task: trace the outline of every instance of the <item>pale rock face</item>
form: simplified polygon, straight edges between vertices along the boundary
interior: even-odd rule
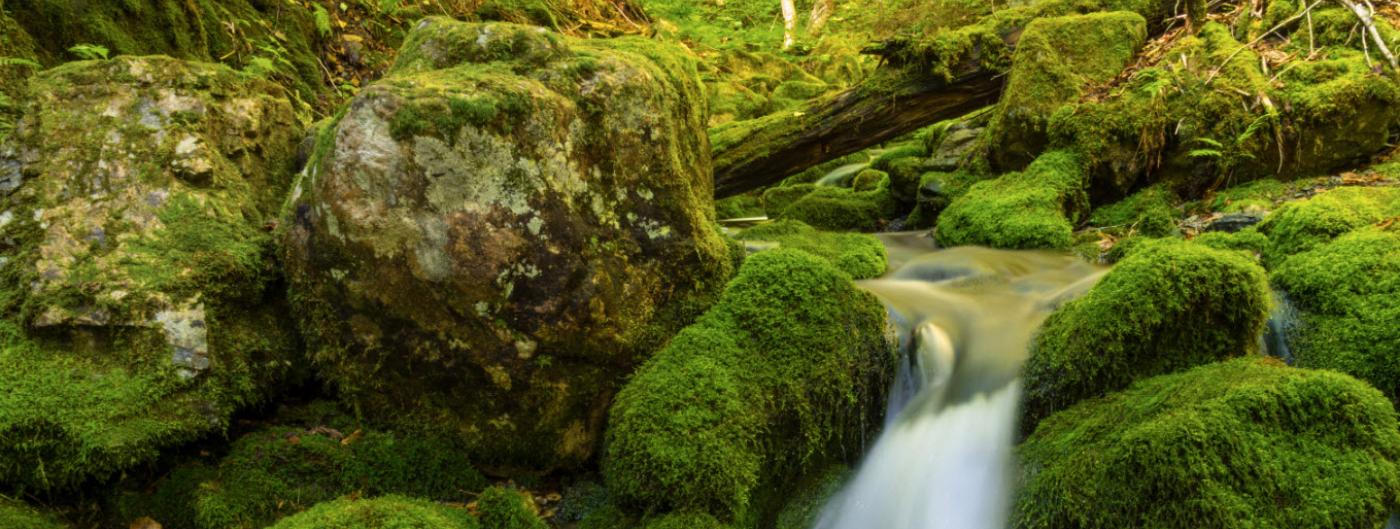
[[[323,132],[318,154],[296,185],[283,222],[285,259],[304,328],[323,373],[351,391],[369,413],[392,419],[427,416],[461,435],[487,463],[550,468],[583,462],[592,454],[615,383],[695,310],[676,307],[718,291],[730,272],[728,249],[713,227],[712,187],[704,103],[693,66],[680,50],[637,39],[577,41],[525,26],[428,19],[411,34],[389,76],[363,90],[333,127]]]

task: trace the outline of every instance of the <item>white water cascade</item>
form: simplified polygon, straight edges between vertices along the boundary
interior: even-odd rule
[[[822,510],[814,529],[1005,529],[1015,462],[1011,446],[1015,443],[1020,392],[1019,371],[1034,331],[1054,307],[1087,291],[1106,271],[1066,255],[967,248],[919,252],[910,250],[908,235],[886,237],[894,271],[885,278],[862,282],[862,286],[882,298],[899,327],[907,356],[893,391],[885,429],[850,482]]]

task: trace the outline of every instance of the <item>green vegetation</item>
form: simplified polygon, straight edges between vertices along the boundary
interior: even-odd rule
[[[66,525],[57,521],[50,516],[20,502],[0,497],[0,521],[3,521],[5,529],[67,529]]]
[[[776,218],[797,220],[821,229],[839,231],[879,231],[896,213],[897,205],[887,184],[868,191],[857,191],[853,189],[829,186],[817,186],[802,195],[780,211]],[[765,192],[765,203],[781,203],[780,199],[774,200]]]
[[[477,498],[477,508],[483,529],[547,529],[547,526],[534,510],[533,502],[528,495],[505,487],[496,486],[485,489]]]
[[[1170,235],[1177,231],[1177,220],[1180,215],[1175,205],[1177,198],[1164,186],[1158,185],[1143,189],[1117,203],[1095,209],[1089,216],[1088,223],[1096,228],[1124,233],[1137,233],[1154,237],[1162,237]]]
[[[609,488],[621,504],[649,512],[693,509],[713,514],[723,520],[754,520],[768,490],[781,495],[781,483],[839,454],[835,446],[855,446],[883,412],[881,395],[893,374],[895,354],[884,336],[884,309],[871,295],[854,287],[848,276],[824,260],[800,250],[781,248],[750,256],[715,306],[646,363],[619,394],[612,408],[604,468]]]
[[[1018,450],[1023,462],[1022,488],[1014,512],[1014,527],[1051,529],[1096,527],[1223,528],[1239,526],[1380,528],[1400,504],[1400,436],[1393,407],[1376,390],[1348,376],[1334,372],[1292,369],[1273,359],[1243,358],[1140,381],[1125,391],[1088,401],[1050,416]]]
[[[1023,172],[1006,174],[996,179],[973,184],[966,194],[954,200],[937,219],[937,239],[943,246],[978,245],[1009,249],[1070,248],[1073,228],[1088,208],[1083,165],[1075,155],[1063,152],[1051,152],[1041,156]]]
[[[823,508],[832,497],[839,492],[841,488],[852,475],[852,470],[844,465],[834,465],[822,471],[814,473],[797,486],[786,503],[777,515],[774,529],[809,529],[814,526]]]
[[[1141,242],[1083,297],[1069,303],[1052,314],[1039,331],[1025,367],[1024,431],[1030,432],[1038,421],[1079,401],[1127,387],[1132,381],[1226,358],[1257,353],[1258,338],[1268,317],[1271,297],[1263,269],[1242,254],[1167,239]]]
[[[885,246],[876,238],[865,234],[824,232],[796,220],[779,220],[751,228],[740,233],[735,238],[742,241],[770,241],[779,243],[780,247],[797,249],[823,258],[855,279],[867,279],[880,276],[885,272],[888,265]]]
[[[484,527],[465,510],[401,496],[386,496],[372,499],[340,499],[319,504],[305,512],[286,518],[267,529],[478,529]]]
[[[1266,257],[1272,266],[1291,255],[1309,250],[1338,236],[1358,228],[1400,215],[1400,189],[1388,188],[1343,187],[1322,193],[1305,200],[1286,202],[1256,227],[1270,238],[1271,244]]]
[[[1371,383],[1393,400],[1400,402],[1400,365],[1395,360],[1394,353],[1400,350],[1400,266],[1400,233],[1393,227],[1386,229],[1363,228],[1290,257],[1275,269],[1271,280],[1285,291],[1303,313],[1303,321],[1293,345],[1296,361],[1299,366],[1341,371]]]

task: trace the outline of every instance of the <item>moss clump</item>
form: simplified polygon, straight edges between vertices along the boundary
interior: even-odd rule
[[[1236,186],[1215,193],[1206,200],[1204,206],[1211,211],[1223,213],[1254,212],[1262,212],[1272,210],[1276,202],[1283,199],[1288,189],[1287,185],[1277,179],[1263,179]]]
[[[342,499],[321,503],[299,514],[286,518],[267,529],[477,529],[482,526],[467,511],[417,499],[412,499],[400,496],[386,496],[372,499]]]
[[[1278,208],[1256,227],[1270,238],[1271,244],[1266,257],[1271,264],[1276,264],[1290,255],[1311,249],[1340,235],[1365,225],[1380,222],[1387,218],[1400,215],[1400,189],[1391,188],[1342,187],[1322,193],[1305,200],[1287,202]]]
[[[346,494],[382,495],[401,494],[424,499],[461,502],[488,485],[465,457],[461,447],[438,439],[355,428],[353,420],[342,416],[331,416],[329,424],[320,419],[308,422],[314,426],[277,426],[240,436],[215,467],[192,465],[181,467],[161,481],[152,494],[130,494],[117,501],[122,520],[150,516],[165,524],[192,529],[258,529],[282,517]]]
[[[1263,269],[1244,255],[1166,239],[1142,243],[1082,298],[1069,303],[1049,316],[1034,341],[1025,369],[1025,432],[1029,432],[1040,419],[1084,399],[1122,389],[1134,380],[1257,351],[1258,338],[1267,319],[1272,300]]]
[[[824,260],[797,249],[780,248],[750,256],[715,306],[695,323],[673,338],[669,345],[645,364],[619,394],[612,408],[604,469],[609,489],[622,505],[650,512],[691,509],[715,514],[722,520],[754,520],[767,490],[776,493],[801,469],[838,455],[840,446],[856,446],[883,412],[883,393],[892,375],[895,357],[885,335],[885,316],[883,306],[871,295],[853,286],[848,275]]]
[[[875,169],[865,169],[856,174],[850,185],[854,191],[861,192],[876,190],[881,187],[890,187],[890,175],[883,171]]]
[[[888,265],[886,250],[883,244],[874,237],[863,234],[823,232],[799,221],[787,219],[756,226],[737,234],[736,239],[743,241],[770,241],[779,243],[781,247],[801,250],[825,259],[855,279],[867,279],[877,277],[884,273]]]
[[[1022,168],[1045,148],[1048,139],[1046,130],[1051,116],[1061,105],[1078,101],[1089,86],[1113,79],[1131,61],[1146,39],[1146,21],[1138,13],[1119,11],[1036,19],[1026,26],[1017,44],[1008,78],[998,109],[991,122],[988,132],[991,144],[997,146],[989,153],[1000,167]]]
[[[1163,185],[1155,185],[1139,191],[1117,203],[1095,209],[1090,216],[1088,222],[1092,225],[1101,229],[1111,229],[1117,232],[1132,232],[1154,237],[1162,237],[1170,235],[1177,231],[1177,223],[1179,212],[1174,204],[1177,200],[1176,196]]]
[[[857,191],[852,189],[826,186],[817,186],[782,210],[778,218],[794,219],[825,230],[878,231],[895,215],[897,205],[888,187],[881,187],[868,191]]]
[[[780,185],[769,188],[762,193],[761,200],[764,210],[770,218],[778,218],[789,206],[817,189],[817,185],[812,183],[795,183],[797,184]]]
[[[728,525],[722,523],[711,515],[701,512],[681,512],[672,513],[646,520],[641,526],[642,529],[730,529]]]
[[[1400,232],[1392,230],[1364,229],[1353,232],[1289,258],[1276,268],[1272,277],[1275,284],[1286,292],[1302,313],[1302,322],[1293,341],[1294,355],[1299,366],[1337,370],[1370,382],[1393,400],[1400,402],[1400,365],[1393,356],[1400,348],[1400,285]]]
[[[1243,251],[1255,256],[1262,256],[1268,249],[1271,243],[1266,235],[1251,227],[1234,233],[1218,231],[1202,233],[1195,238],[1192,242],[1217,249]]]
[[[1073,228],[1087,208],[1086,179],[1083,165],[1078,157],[1070,153],[1057,151],[1042,155],[1023,172],[1005,174],[997,179],[976,183],[961,197],[953,201],[939,217],[937,224],[937,239],[942,246],[979,245],[1008,249],[1065,248],[1070,247]]]
[[[819,472],[814,473],[797,486],[785,505],[777,514],[774,529],[810,529],[816,524],[823,508],[833,496],[840,492],[841,488],[852,475],[851,469],[844,465],[834,465]]]
[[[545,529],[548,527],[535,510],[533,502],[527,494],[510,488],[495,486],[483,491],[476,500],[479,520],[483,529]]]
[[[1141,381],[1127,390],[1081,404],[1047,418],[1019,450],[1023,464],[1023,486],[1014,511],[1014,527],[1058,529],[1095,527],[1225,528],[1241,526],[1379,528],[1400,504],[1400,438],[1394,409],[1376,390],[1344,374],[1290,368],[1273,359],[1243,358]]]
[[[982,179],[969,171],[957,171],[955,172],[928,172],[920,176],[915,206],[905,222],[905,229],[922,229],[934,227],[939,216],[953,201],[967,193],[972,185]]]
[[[715,201],[716,216],[717,220],[760,217],[766,215],[760,197],[754,194],[742,194]]]
[[[66,525],[59,522],[52,517],[37,510],[21,502],[0,497],[0,525],[7,529],[67,529]]]

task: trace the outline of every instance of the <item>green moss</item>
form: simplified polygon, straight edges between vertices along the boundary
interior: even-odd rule
[[[342,499],[321,503],[306,511],[282,520],[267,529],[476,529],[482,526],[464,510],[400,496],[386,496],[372,499]]]
[[[1135,232],[1154,237],[1168,236],[1177,231],[1177,220],[1180,215],[1175,205],[1178,200],[1174,194],[1163,186],[1158,185],[1143,189],[1117,203],[1095,209],[1091,214],[1088,221],[1091,225],[1103,229],[1113,228],[1120,232]]]
[[[18,501],[0,497],[0,521],[6,529],[67,529],[66,525],[56,520],[52,517]]]
[[[1275,284],[1286,292],[1302,313],[1302,322],[1291,344],[1299,366],[1337,370],[1355,376],[1372,384],[1393,400],[1400,402],[1400,365],[1395,361],[1394,352],[1400,350],[1400,266],[1400,232],[1391,230],[1361,229],[1289,258],[1276,268],[1272,277]]]
[[[271,427],[240,436],[215,466],[196,464],[181,466],[158,483],[150,493],[127,493],[116,502],[122,519],[149,516],[168,525],[192,529],[256,529],[321,502],[351,493],[371,496],[398,494],[433,500],[463,501],[487,486],[486,480],[467,462],[461,447],[438,439],[357,428],[356,422],[335,410],[313,405],[284,412],[278,416],[278,424],[297,424]]]
[[[1309,250],[1342,234],[1366,225],[1383,221],[1387,218],[1400,215],[1400,189],[1386,188],[1344,187],[1324,192],[1304,200],[1286,202],[1257,225],[1258,231],[1268,236],[1271,244],[1265,257],[1272,266],[1293,254]]]
[[[1030,162],[1045,146],[1048,140],[1046,130],[1051,116],[1063,104],[1075,102],[1093,85],[1111,80],[1132,60],[1146,39],[1146,21],[1136,13],[1122,11],[1037,19],[1027,25],[1018,42],[1001,100],[988,132],[993,149],[991,154],[1001,167],[1018,168]]]
[[[1052,152],[1041,156],[1024,172],[1007,174],[995,179],[974,184],[966,194],[953,201],[938,218],[937,239],[942,246],[979,245],[1008,249],[1065,248],[1070,247],[1073,228],[1087,208],[1084,167],[1077,156],[1063,152]]]
[[[766,214],[762,205],[761,198],[755,194],[741,194],[715,201],[716,218],[720,220],[742,218],[762,217]]]
[[[1223,213],[1252,212],[1268,211],[1273,209],[1276,202],[1284,198],[1288,190],[1288,186],[1279,180],[1273,179],[1262,179],[1237,186],[1231,187],[1213,194],[1205,204],[1210,211]]]
[[[837,494],[852,474],[851,468],[842,465],[834,465],[826,469],[813,473],[796,486],[786,503],[777,515],[774,529],[809,529],[814,527],[823,508],[833,496]]]
[[[760,225],[741,232],[735,238],[742,241],[770,241],[779,243],[780,247],[797,249],[825,259],[855,279],[867,279],[880,276],[885,272],[888,265],[885,246],[876,238],[865,234],[824,232],[796,220],[785,219]]]
[[[851,189],[827,186],[818,186],[782,210],[777,217],[798,220],[818,228],[827,230],[878,231],[895,216],[897,205],[888,188],[884,187],[869,191],[856,191]]]
[[[711,513],[723,520],[754,520],[766,494],[783,490],[782,482],[802,469],[840,454],[839,446],[856,446],[883,413],[881,396],[893,372],[894,355],[884,336],[884,309],[873,296],[854,287],[847,275],[825,261],[801,250],[780,248],[751,255],[717,304],[695,324],[685,329],[639,370],[615,400],[611,413],[604,469],[609,489],[622,504],[649,512],[692,509]]]
[[[778,218],[787,208],[798,200],[813,192],[818,187],[811,183],[796,183],[798,184],[781,185],[772,187],[764,191],[762,195],[762,201],[764,209],[770,218]]]
[[[1014,528],[1112,528],[1116,527],[1221,528],[1245,526],[1379,528],[1400,504],[1400,433],[1393,408],[1376,390],[1350,377],[1333,372],[1292,369],[1273,359],[1243,358],[1140,381],[1128,390],[1085,402],[1047,418],[1019,450],[1023,465],[1023,489],[1016,500]]]
[[[1262,255],[1267,252],[1270,245],[1268,237],[1251,227],[1237,232],[1207,232],[1199,235],[1192,241],[1198,244],[1222,250],[1229,250],[1244,251],[1256,256]]]
[[[681,512],[668,514],[646,520],[641,526],[642,529],[729,529],[730,526],[725,525],[709,514],[698,512]]]
[[[544,521],[540,519],[528,494],[504,487],[496,486],[488,488],[481,493],[476,500],[480,523],[482,529],[547,529]]]
[[[973,184],[982,179],[969,171],[949,172],[930,172],[920,175],[915,207],[905,222],[905,229],[922,229],[934,227],[938,217],[952,202],[966,193]]]
[[[1027,433],[1040,420],[1079,401],[1126,387],[1134,380],[1240,355],[1257,354],[1258,338],[1267,319],[1272,300],[1263,269],[1242,254],[1166,239],[1142,243],[1083,297],[1065,305],[1050,316],[1036,336],[1024,371],[1026,387],[1024,421]]]
[[[890,183],[890,175],[882,171],[875,169],[866,169],[859,172],[852,181],[852,190],[859,192],[871,191],[883,187],[889,188]]]

